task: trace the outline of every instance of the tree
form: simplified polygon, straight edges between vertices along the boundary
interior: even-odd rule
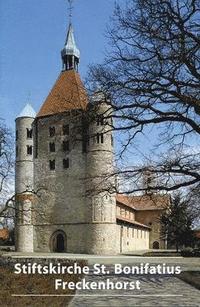
[[[112,49],[108,52],[103,64],[91,66],[89,72],[89,90],[93,91],[98,88],[111,97],[107,101],[113,111],[114,124],[110,127],[120,136],[120,145],[118,144],[118,153],[121,158],[125,153],[128,157],[133,153],[134,143],[137,151],[137,139],[154,132],[150,140],[152,146],[148,154],[143,154],[141,149],[142,163],[133,165],[119,166],[115,174],[123,180],[122,192],[131,193],[137,191],[145,191],[147,187],[141,184],[143,172],[149,172],[155,179],[153,184],[148,186],[148,191],[173,191],[185,187],[200,187],[200,154],[198,142],[200,138],[200,29],[199,19],[200,0],[130,0],[123,6],[116,5],[114,14],[108,33]]]
[[[169,246],[175,246],[178,253],[180,245],[181,246],[191,247],[195,241],[195,237],[193,229],[194,224],[196,217],[196,210],[192,210],[190,204],[188,200],[182,200],[180,194],[176,194],[172,199],[170,206],[166,212],[161,216],[160,220],[162,227],[162,232],[161,236],[167,239]]]
[[[11,132],[6,126],[3,120],[0,119],[0,222],[3,226],[7,225],[8,220],[9,220],[13,219],[14,215],[13,197],[10,196],[13,194],[13,170],[14,166],[13,147],[13,137]]]

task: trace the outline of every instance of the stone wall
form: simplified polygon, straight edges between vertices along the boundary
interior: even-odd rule
[[[16,118],[16,153],[15,176],[15,182],[16,204],[16,246],[17,251],[24,252],[33,252],[33,237],[32,214],[32,203],[30,199],[30,193],[25,191],[31,191],[33,188],[33,153],[28,154],[27,150],[27,146],[31,147],[33,152],[33,138],[27,136],[27,128],[30,132],[32,129],[33,118],[26,117]]]
[[[91,208],[89,212],[91,225],[88,225],[87,245],[88,247],[87,252],[94,254],[114,254],[117,252],[116,233],[116,200],[114,188],[115,184],[114,177],[110,176],[113,172],[113,157],[114,153],[113,150],[112,133],[110,130],[110,125],[112,120],[109,116],[110,108],[106,103],[97,103],[99,104],[90,107],[90,114],[94,114],[94,120],[89,123],[89,144],[87,154],[87,178],[86,187],[87,201],[90,208]]]
[[[135,210],[124,205],[119,203],[117,203],[116,212],[117,212],[117,216],[121,216],[122,217],[130,220],[135,221]]]
[[[35,251],[50,251],[50,240],[53,233],[60,229],[66,232],[67,241],[67,251],[72,252],[77,252],[79,247],[82,251],[83,249],[80,242],[83,241],[80,236],[84,236],[84,223],[88,223],[88,209],[86,205],[84,180],[85,176],[85,154],[82,150],[81,129],[80,131],[82,118],[81,114],[69,112],[61,114],[42,118],[35,121],[34,126],[35,153],[34,164],[34,175],[35,187],[40,188],[41,192],[36,205],[34,218],[35,232],[34,238],[35,246]],[[55,160],[55,170],[50,170],[49,163],[50,160]],[[69,150],[63,150],[63,141],[69,141]],[[64,169],[63,162],[64,159],[69,159],[69,168]],[[63,126],[69,125],[69,135],[63,133]],[[50,136],[49,131],[50,127],[55,127],[55,136]],[[55,144],[55,152],[51,152],[49,146],[50,142]],[[74,246],[76,241],[77,247]]]
[[[157,210],[159,209],[155,210],[136,211],[136,220],[150,227],[151,227],[149,242],[149,248],[151,249],[153,248],[153,244],[154,242],[158,242],[159,244],[159,248],[163,249],[166,248],[165,243],[165,242],[161,237],[161,225],[159,219],[162,213],[162,210]]]
[[[62,231],[66,234],[65,245],[65,252],[70,253],[86,253],[86,224],[65,224],[67,225],[59,224],[55,225],[38,225],[33,228],[35,229],[34,236],[34,240],[35,244],[34,249],[35,252],[53,252],[52,247],[51,248],[52,243],[51,241],[53,236],[56,232],[61,230]]]
[[[118,224],[117,227],[117,233],[118,235],[117,242],[119,242],[118,248],[118,252],[121,253],[130,252],[136,250],[145,250],[149,248],[149,230],[144,228],[136,227],[133,225],[128,225]]]

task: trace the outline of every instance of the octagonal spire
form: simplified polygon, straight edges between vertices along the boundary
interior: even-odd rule
[[[65,45],[61,52],[62,59],[63,63],[63,70],[68,70],[75,69],[77,72],[78,70],[78,66],[80,58],[80,52],[76,45],[72,23],[70,22],[69,26],[66,40]]]

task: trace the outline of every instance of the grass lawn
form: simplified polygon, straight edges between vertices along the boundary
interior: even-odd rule
[[[157,251],[155,252],[151,251],[153,252],[148,252],[144,253],[143,257],[144,256],[149,257],[178,257],[182,255],[180,254],[182,253],[178,252],[179,253],[170,251],[169,252],[167,251],[161,252],[157,252]]]
[[[41,275],[37,274],[33,275],[27,275],[21,274],[17,275],[13,273],[13,268],[0,266],[0,306],[5,307],[9,306],[10,307],[14,306],[17,307],[29,306],[32,307],[38,306],[39,307],[47,306],[52,307],[64,306],[66,307],[70,301],[74,296],[68,297],[12,297],[12,294],[69,294],[74,295],[75,291],[69,290],[55,290],[54,286],[55,280],[60,278],[66,281],[72,281],[76,282],[80,280],[82,276],[74,275],[55,275]]]

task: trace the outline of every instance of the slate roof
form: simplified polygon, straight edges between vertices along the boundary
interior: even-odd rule
[[[21,112],[17,117],[18,118],[26,117],[35,118],[36,114],[36,113],[30,104],[27,104],[23,109]]]
[[[37,117],[42,117],[55,114],[62,113],[66,111],[78,109],[86,109],[88,103],[88,99],[87,94],[79,75],[75,70],[70,70],[66,71],[62,71],[56,82],[45,101],[37,115]]]
[[[80,58],[80,52],[76,45],[76,43],[75,41],[73,28],[71,22],[69,26],[69,27],[65,44],[64,48],[61,53],[63,55],[61,56],[69,55],[73,55],[77,57],[78,58]]]

